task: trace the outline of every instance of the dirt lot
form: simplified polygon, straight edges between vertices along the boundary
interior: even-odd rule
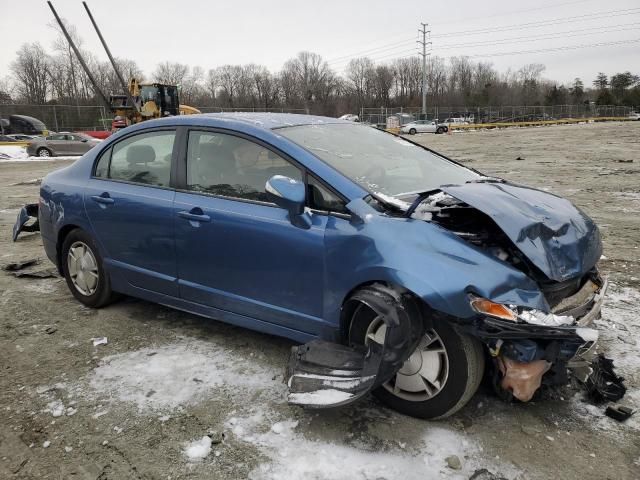
[[[530,404],[503,404],[484,386],[464,410],[451,419],[437,422],[420,421],[397,414],[370,398],[346,409],[316,413],[287,406],[281,374],[292,343],[129,298],[99,311],[84,308],[71,297],[62,278],[18,279],[0,271],[0,478],[147,479],[212,478],[355,479],[496,478],[640,479],[640,414],[621,425],[603,415],[604,408],[584,403],[580,391],[569,388],[547,392]],[[640,408],[640,318],[640,122],[485,131],[412,137],[478,170],[567,196],[596,220],[604,236],[605,254],[600,266],[613,282],[601,321],[602,349],[613,357],[629,388],[625,402]],[[36,199],[38,186],[30,181],[70,162],[68,161],[0,163],[0,264],[36,256],[44,258],[39,268],[48,267],[38,234],[27,234],[11,244],[10,230],[20,205]],[[208,446],[207,433],[214,440],[210,454],[201,460],[192,459]],[[449,468],[445,458],[456,454],[461,462],[460,470]],[[107,336],[108,344],[93,346],[92,338]]]

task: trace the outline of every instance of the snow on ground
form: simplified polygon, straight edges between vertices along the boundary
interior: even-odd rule
[[[420,480],[445,476],[452,478],[468,478],[481,466],[486,468],[486,460],[480,461],[482,447],[465,435],[425,423],[425,435],[414,445],[409,448],[405,445],[386,451],[364,449],[351,445],[307,438],[297,430],[298,422],[291,420],[278,421],[269,428],[264,426],[270,424],[263,410],[243,418],[232,417],[228,420],[226,426],[238,439],[253,445],[264,455],[272,459],[258,467],[249,475],[252,480],[265,480],[289,478],[298,478],[344,480],[359,479],[365,480],[384,479]],[[463,465],[459,471],[448,468],[445,458],[456,454]],[[513,467],[506,467],[510,476],[517,473]],[[499,466],[501,473],[507,473],[504,466]]]
[[[40,157],[28,156],[25,146],[1,145],[0,148],[0,163],[30,162],[45,162],[63,160],[74,160],[80,158],[79,156],[68,156],[46,157]]]
[[[188,443],[185,448],[185,454],[188,459],[192,461],[198,461],[203,459],[208,456],[211,450],[212,441],[209,436],[203,436],[202,438]]]
[[[224,346],[197,340],[183,340],[176,343],[155,348],[148,348],[105,357],[95,370],[90,380],[90,385],[96,394],[136,405],[139,410],[171,410],[184,405],[194,404],[203,399],[214,389],[226,389],[230,395],[248,390],[284,389],[280,382],[272,379],[281,372],[274,369],[260,366],[256,358],[244,360]]]
[[[26,147],[19,145],[0,145],[0,161],[8,161],[22,159],[26,159],[28,156],[26,152]],[[5,156],[8,157],[10,158],[5,158]]]

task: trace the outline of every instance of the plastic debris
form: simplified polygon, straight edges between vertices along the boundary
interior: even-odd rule
[[[589,398],[597,404],[607,401],[617,402],[625,395],[626,391],[624,384],[624,378],[617,375],[614,371],[613,360],[606,358],[603,354],[599,354],[593,361],[591,366],[593,373],[586,379],[585,386]]]
[[[90,339],[93,341],[93,346],[104,345],[105,345],[109,342],[108,341],[107,337],[98,337]]]
[[[632,408],[625,406],[619,405],[611,405],[606,408],[605,413],[607,416],[621,422],[625,421],[632,416],[636,412]]]

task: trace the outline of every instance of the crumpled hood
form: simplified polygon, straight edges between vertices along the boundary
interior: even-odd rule
[[[480,182],[461,185],[450,185],[440,186],[441,190],[473,207],[491,217],[523,254],[551,280],[561,281],[584,274],[596,264],[602,254],[602,246],[598,228],[590,218],[566,199],[536,189],[507,183]]]

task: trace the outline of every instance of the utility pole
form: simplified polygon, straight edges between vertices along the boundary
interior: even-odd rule
[[[419,31],[422,35],[422,40],[417,41],[422,47],[422,54],[421,52],[422,60],[422,114],[426,117],[427,110],[426,109],[427,80],[426,67],[426,61],[427,53],[426,49],[427,45],[433,42],[427,42],[427,35],[431,33],[427,29],[428,23],[421,23],[422,27]]]

